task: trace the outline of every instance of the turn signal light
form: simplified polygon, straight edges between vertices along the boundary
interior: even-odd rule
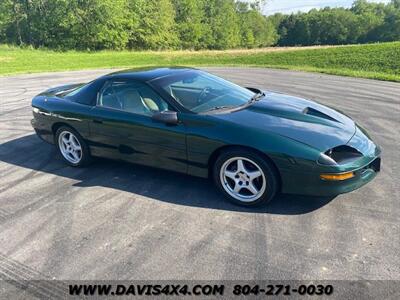
[[[333,181],[342,181],[348,179],[349,179],[355,176],[354,173],[355,172],[346,172],[348,173],[334,174],[321,174],[320,177],[321,179]]]

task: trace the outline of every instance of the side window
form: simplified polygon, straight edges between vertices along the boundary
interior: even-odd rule
[[[97,105],[100,106],[124,111],[137,114],[150,116],[155,113],[164,111],[169,109],[168,104],[149,87],[141,83],[121,81],[108,81],[101,91],[98,98]]]

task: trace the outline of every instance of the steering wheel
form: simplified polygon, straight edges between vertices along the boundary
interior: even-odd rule
[[[213,89],[210,87],[207,87],[203,88],[199,95],[197,99],[197,104],[202,104],[203,101],[202,100],[203,97],[207,95],[208,95],[208,93]]]

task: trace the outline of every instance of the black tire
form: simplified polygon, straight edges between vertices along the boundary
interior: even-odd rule
[[[55,136],[55,143],[58,150],[58,152],[64,161],[69,165],[75,167],[80,167],[88,165],[91,162],[92,158],[90,154],[89,148],[84,140],[78,132],[72,128],[67,126],[61,126],[61,127],[57,129]],[[80,160],[76,162],[73,162],[67,159],[64,155],[61,149],[61,146],[59,141],[60,139],[60,135],[63,134],[63,135],[67,132],[73,135],[79,142],[81,149],[81,153]]]
[[[232,148],[221,153],[215,162],[213,169],[213,179],[216,186],[221,193],[232,203],[243,206],[257,206],[264,205],[272,200],[278,192],[279,186],[279,176],[274,165],[266,158],[254,151],[248,149],[236,148]],[[252,200],[247,199],[245,200],[240,200],[233,197],[226,189],[230,189],[226,187],[229,182],[224,183],[221,177],[221,168],[225,168],[225,164],[229,165],[229,161],[233,160],[232,164],[235,164],[234,158],[242,158],[247,159],[246,163],[251,167],[252,162],[255,163],[258,168],[264,173],[260,180],[265,180],[265,189],[262,193],[261,187],[259,194],[256,199]],[[244,187],[239,191],[242,192],[243,188],[247,189]],[[261,182],[260,185],[263,186]]]

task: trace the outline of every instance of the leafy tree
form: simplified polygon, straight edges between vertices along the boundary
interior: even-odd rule
[[[211,33],[205,40],[206,47],[213,49],[220,49],[233,48],[239,46],[240,42],[240,34],[239,19],[237,14],[234,0],[209,0],[205,2],[205,22],[211,27]]]
[[[289,15],[277,14],[267,17],[261,15],[265,0],[90,0],[0,0],[0,43],[6,43],[66,50],[71,49],[96,50],[105,49],[173,49],[177,48],[190,49],[226,49],[238,47],[263,47],[276,44],[284,46],[307,45],[342,44],[400,40],[400,0],[393,0],[388,4],[370,2],[366,0],[356,0],[350,8],[327,8]]]
[[[25,33],[27,33],[28,37],[24,39],[26,43],[38,47],[42,46],[47,47],[63,49],[71,47],[76,47],[76,43],[70,43],[73,41],[70,21],[68,11],[70,3],[66,0],[57,0],[49,1],[39,0],[30,1],[30,4],[27,11],[27,23],[28,27]]]
[[[314,9],[307,13],[300,13],[288,15],[278,14],[268,18],[275,24],[279,36],[278,45],[288,46],[297,45],[313,45],[336,44],[366,43],[370,42],[399,40],[398,30],[399,30],[398,16],[400,9],[400,0],[392,0],[391,4],[373,3],[364,0],[356,0],[350,9],[340,8],[326,8],[318,10]]]
[[[26,22],[27,18],[25,2],[24,0],[5,0],[1,5],[1,16],[2,20],[0,25],[4,26],[1,31],[5,31],[7,41],[19,45],[23,45],[25,38],[27,30]]]
[[[243,47],[251,48],[269,46],[275,43],[277,38],[277,34],[272,21],[263,16],[258,9],[259,9],[259,4],[255,4],[251,5],[245,2],[237,2],[237,10],[239,14],[240,23],[241,45]]]
[[[5,1],[0,1],[0,41],[3,41],[7,39],[6,31],[11,23],[12,16],[10,12],[11,12],[11,8],[12,4],[10,0],[3,0]]]
[[[178,41],[178,37],[175,31],[175,13],[174,8],[170,0],[129,0],[129,10],[131,13],[131,18],[137,18],[137,22],[134,27],[130,32],[129,44],[131,48],[142,49],[152,49],[157,50],[177,47]]]
[[[125,6],[125,0],[74,0],[69,2],[68,13],[63,25],[71,28],[71,35],[76,42],[74,48],[83,49],[123,49],[128,41],[128,35],[124,28],[126,15]]]
[[[210,27],[204,22],[205,18],[204,7],[206,2],[202,0],[174,0],[173,3],[176,15],[175,18],[176,26],[176,30],[178,34],[180,42],[180,47],[187,49],[200,49],[204,47],[204,36],[210,37],[211,31]]]
[[[115,49],[119,49],[124,47],[127,41],[127,36],[124,30],[125,15],[124,12],[124,4],[125,0],[6,0],[9,4],[5,7],[6,11],[9,15],[8,24],[3,24],[6,28],[7,37],[6,41],[20,45],[27,44],[37,47],[42,46],[54,48],[97,49],[111,48]]]
[[[400,0],[392,0],[390,4],[386,7],[385,12],[385,16],[384,21],[380,27],[376,29],[377,34],[380,38],[380,40],[385,41],[389,41],[400,40]]]

